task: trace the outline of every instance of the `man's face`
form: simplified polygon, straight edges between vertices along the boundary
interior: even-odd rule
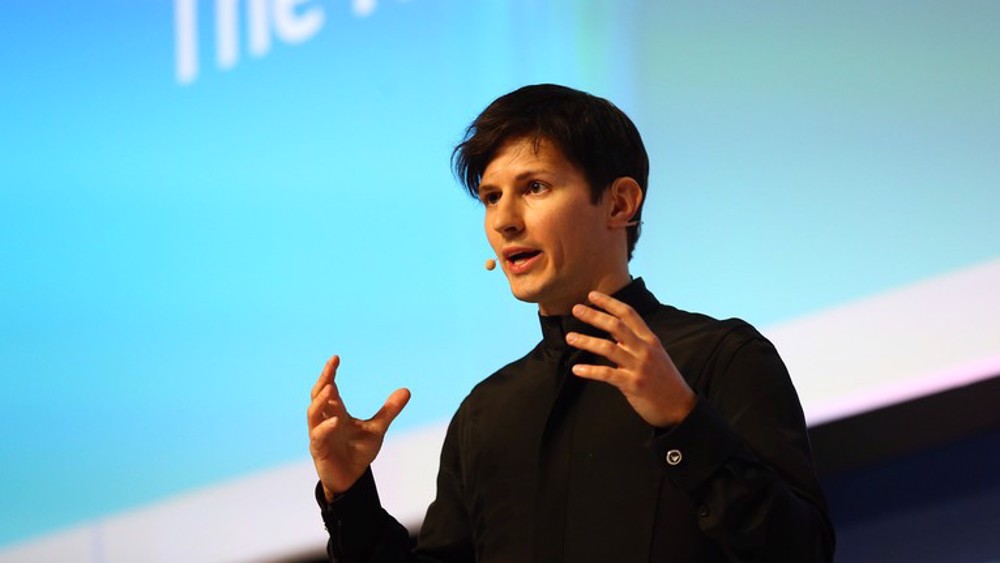
[[[609,228],[607,196],[592,204],[589,186],[582,172],[569,162],[555,146],[544,140],[536,147],[531,138],[515,138],[506,142],[485,169],[479,187],[479,197],[485,208],[485,228],[488,240],[510,284],[513,294],[520,300],[537,303],[543,315],[567,314],[574,304],[585,302],[588,291],[595,289],[611,293],[628,282],[627,261],[624,257],[623,230]]]

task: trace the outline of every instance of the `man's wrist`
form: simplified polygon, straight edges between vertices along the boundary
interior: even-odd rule
[[[332,503],[337,495],[336,493],[335,493],[324,485],[321,484],[322,489],[325,499],[328,504]]]
[[[652,424],[658,431],[663,432],[668,431],[682,423],[690,414],[694,409],[697,403],[697,395],[689,389],[686,389],[686,393],[682,393],[682,396],[675,399],[669,406],[669,411],[665,409],[663,415],[657,422]]]
[[[686,389],[686,393],[679,403],[680,405],[673,425],[675,426],[681,424],[690,414],[694,409],[697,403],[697,396],[691,389]]]

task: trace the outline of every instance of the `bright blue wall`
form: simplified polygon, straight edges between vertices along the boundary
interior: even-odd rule
[[[664,301],[721,316],[739,315],[761,325],[785,320],[998,256],[1000,247],[1000,71],[1000,5],[990,2],[848,2],[822,8],[781,1],[765,7],[722,3],[383,1],[359,16],[347,1],[304,0],[294,17],[322,13],[323,27],[298,44],[274,37],[266,56],[251,56],[243,28],[237,63],[226,71],[215,65],[215,2],[198,2],[199,73],[184,85],[176,79],[175,5],[170,2],[15,0],[0,6],[0,427],[0,545],[305,457],[304,412],[310,386],[330,353],[342,353],[341,389],[358,414],[372,412],[390,390],[406,384],[415,394],[398,428],[445,420],[475,381],[526,350],[538,337],[533,308],[513,301],[499,272],[486,273],[480,209],[462,193],[448,167],[450,152],[468,122],[494,97],[528,82],[561,82],[608,97],[632,115],[647,141],[654,167],[644,233],[633,265]]]

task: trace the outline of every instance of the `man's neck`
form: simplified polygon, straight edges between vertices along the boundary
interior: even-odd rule
[[[612,295],[628,285],[633,279],[626,268],[621,272],[601,278],[588,285],[570,300],[563,303],[539,303],[539,314],[543,316],[561,316],[570,314],[573,306],[577,304],[584,304],[588,302],[588,296],[591,291],[598,291],[608,295]]]

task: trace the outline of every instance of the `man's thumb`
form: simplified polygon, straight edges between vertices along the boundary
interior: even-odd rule
[[[385,431],[410,400],[411,394],[409,390],[404,387],[393,392],[387,399],[383,406],[373,418],[378,421]]]

